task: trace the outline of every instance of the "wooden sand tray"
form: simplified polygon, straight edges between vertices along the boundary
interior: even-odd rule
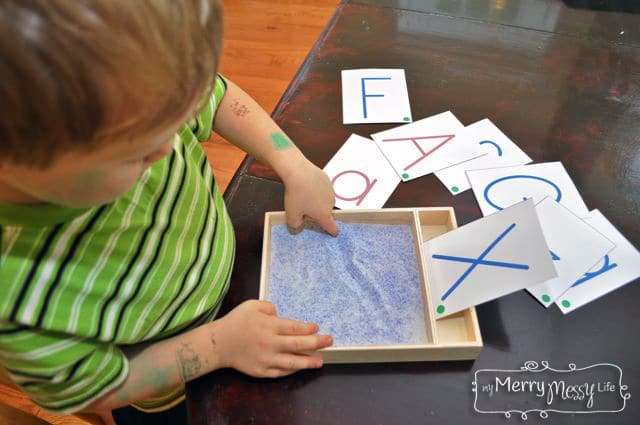
[[[367,345],[343,345],[331,347],[320,351],[326,363],[356,363],[461,360],[475,359],[483,346],[475,308],[470,308],[435,321],[432,308],[429,273],[424,260],[422,243],[457,227],[453,208],[435,208],[410,208],[363,210],[336,210],[333,215],[337,221],[347,223],[374,224],[396,224],[409,225],[413,235],[413,245],[418,266],[418,273],[420,281],[426,333],[425,343],[413,344]],[[269,283],[272,246],[272,228],[286,223],[284,212],[267,212],[265,218],[259,300],[269,300]]]

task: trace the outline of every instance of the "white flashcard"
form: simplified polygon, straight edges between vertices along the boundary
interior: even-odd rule
[[[546,197],[550,197],[563,205],[580,217],[586,217],[589,212],[575,185],[560,161],[519,166],[467,171],[467,174],[477,201],[484,216],[491,214],[522,200],[532,198],[536,204]]]
[[[400,123],[412,121],[409,99],[404,69],[356,69],[342,71],[342,94],[343,124],[370,123]]]
[[[546,240],[550,250],[549,255],[552,259],[558,273],[557,277],[533,286],[527,287],[528,291],[540,302],[546,307],[550,305],[588,270],[598,263],[603,257],[615,247],[614,243],[562,205],[548,196],[536,205],[536,210]]]
[[[573,283],[571,287],[556,300],[556,304],[564,314],[568,313],[612,291],[640,278],[640,253],[604,216],[600,211],[595,210],[584,220],[590,225],[615,243],[616,247],[610,252],[595,266]]]
[[[381,208],[401,181],[380,150],[372,140],[353,134],[325,166],[324,171],[331,181],[336,198],[335,206],[339,208],[352,208],[356,209]]]
[[[432,302],[436,318],[440,318],[459,311],[497,298],[557,276],[532,200],[527,200],[487,217],[480,219],[423,243],[428,270]]]
[[[456,135],[465,128],[450,110],[442,113],[405,125],[370,135],[382,151],[403,181],[408,181],[431,173],[435,171],[483,154],[481,148],[460,143]]]
[[[435,174],[447,189],[454,195],[461,193],[471,188],[465,171],[511,166],[523,165],[533,162],[531,158],[512,141],[496,126],[488,119],[484,119],[468,126],[457,135],[466,146],[478,146],[482,148],[483,155],[455,165],[436,171]]]

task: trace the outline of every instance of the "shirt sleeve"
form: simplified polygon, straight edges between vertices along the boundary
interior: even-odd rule
[[[120,385],[126,378],[128,371],[128,362],[126,356],[116,345],[53,333],[27,327],[8,324],[0,324],[0,363],[5,367],[11,378],[36,404],[49,411],[62,415],[70,414],[82,409]]]
[[[208,140],[211,136],[213,125],[213,121],[217,108],[225,94],[227,86],[226,80],[219,73],[216,77],[214,87],[209,97],[206,101],[206,105],[202,108],[201,112],[193,119],[189,122],[189,126],[195,135],[199,142],[203,142]]]

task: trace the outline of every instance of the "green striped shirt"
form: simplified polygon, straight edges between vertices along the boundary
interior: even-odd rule
[[[0,260],[0,361],[12,378],[36,403],[49,410],[64,414],[79,410],[121,384],[128,374],[128,362],[120,347],[168,337],[213,319],[228,287],[235,251],[233,228],[200,141],[209,139],[216,107],[224,95],[226,83],[218,76],[211,99],[197,118],[182,126],[176,135],[172,153],[149,168],[129,191],[112,203],[85,209],[73,209],[52,205],[28,206],[0,204],[1,255]]]

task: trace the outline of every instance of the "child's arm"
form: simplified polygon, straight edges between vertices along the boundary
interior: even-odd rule
[[[241,304],[224,317],[172,338],[153,343],[134,353],[129,353],[129,374],[124,383],[83,410],[83,412],[102,413],[148,398],[220,368],[230,367],[256,377],[278,377],[287,375],[301,369],[322,367],[322,357],[308,354],[333,344],[331,337],[317,334],[318,326],[277,317],[273,303],[253,300]]]
[[[333,235],[337,235],[338,231],[331,212],[335,202],[335,196],[329,179],[321,170],[310,162],[271,118],[249,95],[231,81],[226,80],[228,84],[226,92],[216,112],[214,126],[216,132],[258,160],[271,166],[281,178],[285,186],[285,208],[287,216],[287,223],[290,227],[299,228],[305,218],[316,221],[324,230]]]

